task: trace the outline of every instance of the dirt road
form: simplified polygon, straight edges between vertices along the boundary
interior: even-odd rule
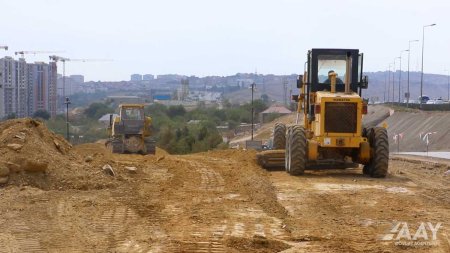
[[[253,152],[232,150],[210,152],[184,156],[171,156],[158,149],[156,156],[123,155],[110,155],[99,143],[76,147],[75,151],[81,156],[94,155],[93,167],[97,167],[102,180],[109,183],[85,187],[81,189],[60,187],[51,189],[45,189],[26,183],[19,185],[8,185],[0,190],[0,252],[281,252],[352,252],[357,251],[378,252],[450,252],[447,222],[450,217],[449,176],[443,176],[448,167],[400,161],[391,161],[391,174],[385,179],[373,179],[363,176],[360,169],[307,172],[303,177],[292,177],[281,171],[265,171],[256,165]],[[379,238],[389,232],[395,221],[407,222],[413,234],[421,222],[443,222],[443,227],[437,232],[437,245],[412,247],[394,245],[395,241],[384,241]],[[100,168],[105,163],[111,164],[116,173],[115,177],[103,173]],[[137,167],[137,172],[130,172],[126,167]]]

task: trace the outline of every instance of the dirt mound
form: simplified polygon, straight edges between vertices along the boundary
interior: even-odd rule
[[[4,184],[24,186],[25,185],[31,185],[45,190],[69,188],[76,189],[101,188],[105,187],[111,184],[112,180],[105,175],[97,168],[84,161],[83,157],[79,155],[72,149],[72,145],[65,140],[62,136],[57,135],[49,130],[42,122],[27,118],[24,119],[10,120],[0,124],[0,167],[3,173],[0,177],[4,179]]]

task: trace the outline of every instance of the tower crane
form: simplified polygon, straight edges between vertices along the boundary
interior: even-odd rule
[[[55,55],[51,55],[50,57],[49,55],[50,60],[57,62],[59,61],[63,63],[63,97],[67,96],[66,95],[65,88],[65,65],[66,61],[77,62],[98,62],[113,61],[110,59],[73,59],[59,56]]]
[[[17,51],[16,50],[15,55],[20,55],[21,58],[24,58],[25,54],[30,54],[34,55],[39,54],[47,54],[58,53],[62,53],[65,51]]]

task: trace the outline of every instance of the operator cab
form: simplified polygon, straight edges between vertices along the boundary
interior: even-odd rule
[[[308,52],[308,60],[306,64],[307,71],[307,75],[305,79],[305,83],[308,87],[307,93],[321,91],[331,91],[331,74],[336,74],[336,92],[344,92],[347,81],[349,84],[349,90],[358,93],[363,89],[367,88],[367,77],[363,77],[363,54],[359,54],[359,49],[313,49]]]
[[[143,108],[135,107],[129,107],[123,106],[122,105],[120,114],[122,119],[125,120],[144,120],[144,112]]]
[[[368,80],[367,76],[363,76],[363,54],[360,54],[358,49],[312,49],[308,51],[307,58],[305,65],[305,76],[299,76],[297,82],[297,87],[302,90],[301,98],[306,102],[304,106],[305,110],[308,115],[309,122],[315,120],[317,92],[321,93],[321,96],[329,96],[322,92],[336,92],[338,96],[355,94],[354,95],[361,97],[362,89],[367,89],[368,85]],[[299,96],[293,96],[293,100],[299,101]],[[332,82],[333,78],[336,82],[333,91]]]

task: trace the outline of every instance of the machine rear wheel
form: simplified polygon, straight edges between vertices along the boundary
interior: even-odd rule
[[[290,150],[291,136],[292,126],[291,126],[287,127],[287,128],[285,140],[285,171],[289,173],[289,169],[290,163],[289,165],[290,159]]]
[[[151,139],[153,138],[147,138],[149,139],[145,139],[145,144],[146,154],[153,154],[153,156],[156,152],[156,144],[155,140]]]
[[[292,175],[299,175],[303,174],[306,167],[306,163],[307,157],[306,158],[307,150],[307,144],[306,133],[304,128],[300,126],[294,126],[292,129],[290,141],[289,152],[289,173]]]
[[[273,149],[285,149],[286,145],[286,128],[285,124],[281,123],[276,123],[274,128],[273,141]]]
[[[368,167],[363,169],[363,172],[367,172],[371,177],[378,178],[386,177],[388,172],[389,154],[389,145],[387,131],[384,127],[376,127],[370,130],[370,136],[369,140],[371,141],[371,145],[373,152],[372,151],[373,156],[370,164],[366,165]]]
[[[111,153],[124,153],[123,151],[123,147],[122,142],[118,139],[111,139],[107,141],[106,144],[105,143],[107,149],[110,150]]]

